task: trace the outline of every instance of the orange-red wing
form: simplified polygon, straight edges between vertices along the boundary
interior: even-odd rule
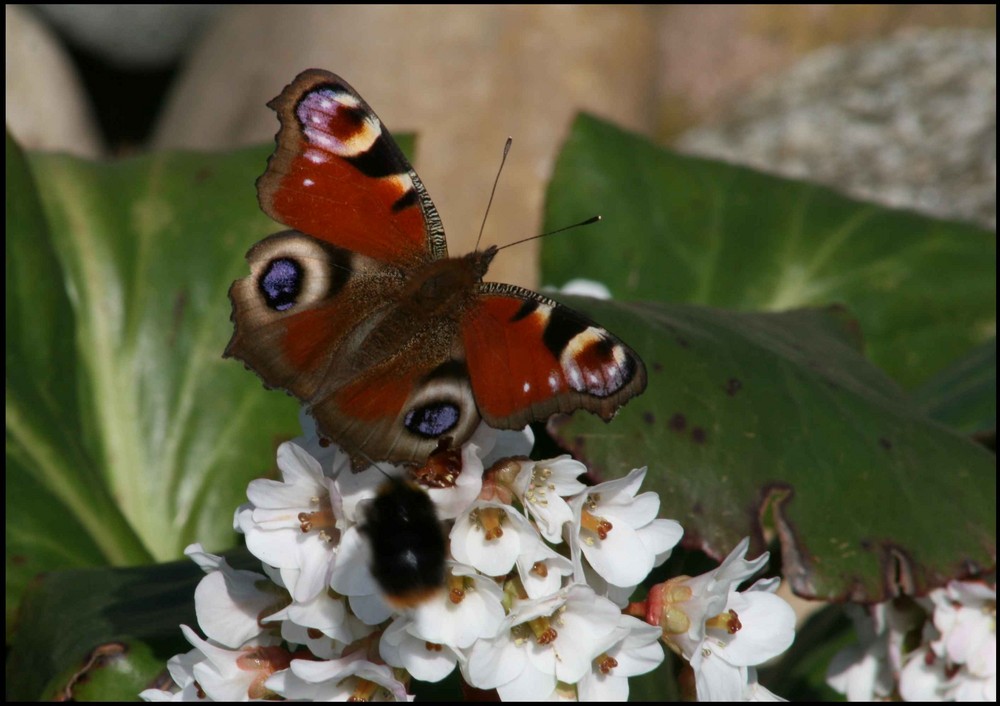
[[[277,111],[281,126],[276,138],[277,147],[257,184],[260,206],[271,218],[329,243],[403,268],[448,255],[440,219],[423,186],[387,130],[365,101],[341,78],[329,72],[313,69],[303,72],[268,105]]]
[[[512,286],[488,283],[481,286],[482,294],[461,324],[471,385],[480,414],[492,427],[517,428],[531,421],[543,421],[552,414],[585,409],[607,420],[613,416],[619,407],[646,387],[645,367],[637,354],[619,339],[580,313],[531,291]]]

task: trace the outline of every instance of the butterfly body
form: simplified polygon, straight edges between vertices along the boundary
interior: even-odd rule
[[[579,313],[525,288],[483,281],[497,247],[449,258],[441,220],[423,185],[373,111],[344,80],[323,70],[304,71],[271,103],[281,122],[275,151],[257,185],[260,204],[265,213],[293,229],[264,238],[247,253],[251,274],[235,282],[230,290],[235,331],[224,355],[241,359],[270,386],[286,390],[307,404],[322,434],[344,447],[356,461],[423,462],[445,439],[460,445],[482,420],[497,428],[517,428],[555,413],[587,409],[609,420],[620,406],[645,387],[645,370],[639,357],[621,341]]]

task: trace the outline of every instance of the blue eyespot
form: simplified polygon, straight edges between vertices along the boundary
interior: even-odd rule
[[[274,259],[269,263],[263,275],[258,282],[258,286],[266,302],[267,306],[277,311],[286,311],[295,305],[302,288],[303,280],[303,271],[299,263],[289,258]]]
[[[451,402],[435,402],[409,411],[404,419],[404,426],[414,434],[427,438],[437,438],[454,428],[458,423],[460,416],[460,409]]]

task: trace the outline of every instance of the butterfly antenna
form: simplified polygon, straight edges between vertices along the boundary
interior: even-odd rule
[[[475,250],[478,251],[486,220],[488,216],[494,197],[497,187],[499,179],[501,173],[512,144],[512,137],[508,137],[504,147],[501,163],[496,175],[489,200],[487,206],[476,243]]]
[[[596,223],[602,220],[602,216],[596,215],[582,221],[568,226],[567,226],[506,244],[497,248],[497,250],[505,249],[522,243],[556,234],[571,229]]]
[[[370,465],[370,466],[375,468],[384,475],[387,479],[392,480],[395,478],[390,474],[381,466],[368,455],[362,451],[359,450],[358,452]]]

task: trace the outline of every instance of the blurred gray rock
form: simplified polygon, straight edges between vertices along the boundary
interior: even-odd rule
[[[119,66],[133,68],[155,68],[176,61],[192,43],[219,9],[219,4],[142,4],[132,5],[114,4],[40,4],[34,8],[76,44]]]
[[[73,65],[57,37],[34,15],[23,7],[7,5],[5,9],[5,68],[6,124],[12,135],[22,147],[35,150],[62,151],[85,157],[98,157],[103,149],[89,101]]]
[[[896,207],[909,208],[940,217],[970,221],[996,229],[996,32],[973,30],[921,30],[869,43],[824,49],[809,56],[788,71],[764,80],[735,106],[732,116],[720,124],[694,129],[679,138],[675,147],[690,153],[719,158],[790,177],[817,181],[857,197]]]

